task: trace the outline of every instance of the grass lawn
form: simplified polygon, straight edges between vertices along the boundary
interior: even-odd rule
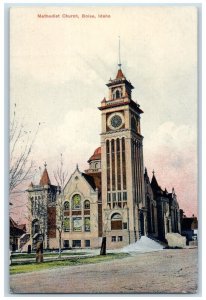
[[[100,256],[100,255],[92,257],[79,257],[66,260],[38,263],[34,263],[26,264],[22,263],[21,265],[14,265],[10,266],[10,273],[11,275],[20,273],[24,273],[49,269],[67,266],[71,266],[84,264],[97,263],[105,261],[107,261],[115,259],[121,259],[128,256],[130,254],[124,253],[111,253],[113,254],[108,254],[104,256]]]
[[[36,254],[34,253],[29,254],[25,253],[25,254],[20,253],[18,254],[12,254],[11,259],[12,257],[12,261],[16,259],[22,259],[35,258],[36,256]],[[61,253],[61,256],[79,255],[84,255],[89,253],[86,252],[82,252],[76,253],[78,252],[71,252],[73,251],[69,252]],[[44,253],[42,254],[46,257],[58,257],[59,255],[58,251],[53,253]]]

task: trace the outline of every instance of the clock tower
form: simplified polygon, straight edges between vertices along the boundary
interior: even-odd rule
[[[144,209],[145,205],[143,151],[143,144],[142,146],[143,137],[141,134],[140,117],[143,112],[138,104],[132,100],[132,89],[134,88],[130,81],[127,80],[121,69],[121,64],[119,64],[119,68],[115,79],[111,80],[106,84],[109,90],[108,100],[103,99],[99,108],[101,112],[102,123],[101,140],[102,183],[102,199],[103,229],[104,233],[107,238],[107,244],[109,248],[117,248],[135,242],[140,236],[140,234],[145,234],[145,221],[146,215]]]

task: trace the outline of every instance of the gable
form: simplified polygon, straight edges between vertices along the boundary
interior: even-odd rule
[[[64,194],[71,194],[75,192],[79,192],[86,195],[96,192],[96,187],[95,182],[93,177],[84,173],[81,173],[77,168],[74,173],[71,176],[64,189]]]

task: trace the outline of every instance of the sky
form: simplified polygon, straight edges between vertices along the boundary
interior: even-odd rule
[[[10,103],[11,113],[16,102],[18,118],[24,122],[26,128],[34,133],[40,121],[41,125],[31,153],[37,168],[33,181],[37,183],[45,161],[51,179],[54,184],[53,172],[56,168],[61,153],[63,154],[65,165],[70,175],[78,164],[81,171],[87,169],[87,161],[100,144],[101,114],[98,108],[102,99],[108,96],[108,89],[105,84],[116,76],[118,60],[118,35],[121,40],[121,60],[123,73],[134,86],[133,99],[139,103],[144,113],[141,119],[141,130],[144,137],[144,164],[151,179],[153,168],[159,185],[170,192],[174,186],[180,206],[188,216],[197,215],[197,47],[197,9],[191,6],[158,6],[108,7],[66,7],[12,8],[10,18]],[[37,14],[59,14],[61,18],[39,18]],[[62,14],[78,14],[80,18],[62,18]],[[95,14],[96,18],[81,18],[81,14]],[[108,14],[111,18],[98,18],[98,14]],[[24,214],[20,212],[14,218],[20,221]],[[25,199],[27,193],[24,193],[20,200]]]

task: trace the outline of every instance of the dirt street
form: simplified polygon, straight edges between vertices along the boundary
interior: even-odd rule
[[[162,251],[138,254],[137,253],[123,259],[100,263],[60,268],[54,268],[46,271],[42,271],[23,274],[19,274],[10,276],[10,281],[11,293],[97,293],[133,293],[131,294],[140,293],[197,293],[198,273],[198,249],[193,249],[163,250]]]

